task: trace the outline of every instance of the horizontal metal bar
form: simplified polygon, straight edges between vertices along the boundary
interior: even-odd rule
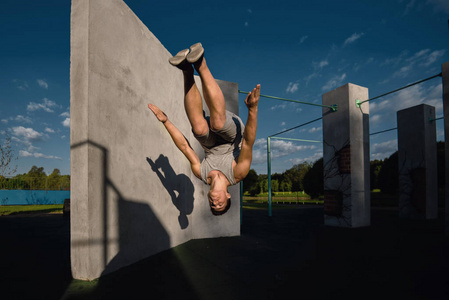
[[[371,133],[370,136],[373,135],[374,135],[387,132],[395,130],[397,130],[397,127],[393,128],[389,128],[391,129],[384,130],[377,132]]]
[[[429,122],[440,120],[445,118],[443,117],[445,116],[441,117],[433,119],[434,118],[429,118]]]
[[[323,141],[314,140],[300,139],[289,138],[275,137],[271,137],[269,138],[277,139],[290,140],[294,141],[307,142],[311,142],[322,143]]]
[[[357,100],[356,99],[356,103],[357,107],[360,107],[363,103],[377,99],[385,96],[396,92],[401,90],[421,83],[437,77],[441,77],[442,75],[442,73],[440,73],[430,77],[413,83],[402,87],[389,92],[383,94],[369,99],[363,101]]]
[[[273,96],[265,95],[260,94],[260,97],[263,97],[278,100],[287,101],[302,104],[315,106],[324,107],[330,108],[333,112],[337,111],[338,107],[336,104],[330,106],[328,105],[322,105],[308,102],[304,102],[302,101],[289,99],[277,97]],[[238,92],[244,94],[248,94],[249,92],[239,90]]]

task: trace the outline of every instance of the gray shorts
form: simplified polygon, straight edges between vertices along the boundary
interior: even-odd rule
[[[243,131],[244,127],[242,122],[240,118],[236,115],[226,110],[226,120],[224,125],[222,129],[218,130],[214,130],[210,128],[210,123],[209,118],[206,118],[209,126],[209,130],[206,134],[201,136],[194,134],[195,137],[203,147],[206,151],[218,146],[225,144],[234,144],[237,139],[239,144],[243,135]]]

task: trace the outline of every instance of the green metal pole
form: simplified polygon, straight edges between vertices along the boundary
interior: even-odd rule
[[[268,175],[268,214],[270,218],[272,215],[272,205],[271,186],[271,149],[270,145],[271,143],[271,139],[269,136],[267,139],[267,155]]]

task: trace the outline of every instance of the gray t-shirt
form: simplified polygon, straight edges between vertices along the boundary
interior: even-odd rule
[[[238,116],[226,110],[226,122],[222,129],[215,131],[209,128],[209,132],[203,136],[195,136],[202,146],[205,152],[205,158],[201,163],[201,178],[207,185],[207,177],[211,170],[220,170],[232,185],[236,184],[232,166],[234,160],[237,159],[240,153],[244,128],[244,124]]]

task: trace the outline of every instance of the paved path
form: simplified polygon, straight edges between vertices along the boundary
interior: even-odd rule
[[[76,281],[72,281],[70,274],[69,249],[69,221],[61,216],[46,216],[0,217],[0,235],[2,239],[0,254],[0,299],[128,299],[365,299],[449,299],[449,239],[444,236],[442,216],[436,221],[406,221],[397,219],[397,211],[376,209],[372,210],[372,226],[366,228],[348,229],[325,227],[322,223],[323,208],[314,206],[292,206],[288,209],[274,209],[272,218],[268,217],[265,210],[245,209],[241,237],[195,240],[149,258],[139,263],[104,277],[94,283],[88,295],[82,294]]]

